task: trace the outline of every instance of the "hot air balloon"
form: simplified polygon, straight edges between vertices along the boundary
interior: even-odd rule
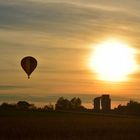
[[[29,79],[31,74],[35,69],[37,66],[37,60],[34,58],[30,56],[26,56],[28,57],[24,57],[21,61],[21,65],[23,69],[26,73],[28,75],[28,79]]]

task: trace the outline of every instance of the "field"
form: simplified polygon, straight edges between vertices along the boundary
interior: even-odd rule
[[[0,114],[0,140],[113,140],[139,140],[140,138],[140,118],[134,117],[129,117],[125,116],[123,117],[119,116],[103,115],[92,114],[80,113],[75,113],[53,112],[22,112],[24,111],[11,112],[1,111]]]

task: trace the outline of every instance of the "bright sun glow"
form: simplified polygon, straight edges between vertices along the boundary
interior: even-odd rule
[[[98,79],[102,80],[118,82],[127,80],[128,73],[129,75],[137,70],[137,66],[135,58],[135,50],[130,47],[125,43],[122,42],[118,40],[111,39],[111,40],[106,41],[96,46],[95,45],[95,49],[90,59],[90,68],[96,72],[98,76]]]

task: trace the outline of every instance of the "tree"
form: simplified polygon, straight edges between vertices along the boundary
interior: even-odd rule
[[[72,109],[76,109],[80,108],[82,102],[80,98],[77,98],[75,97],[71,99],[71,101]]]
[[[8,110],[12,110],[16,109],[16,104],[14,104],[2,103],[0,107],[2,108],[0,109]]]
[[[127,114],[136,115],[140,115],[140,103],[136,102],[137,101],[130,100],[130,102],[126,104],[128,105],[126,106],[127,108],[126,107]]]
[[[64,97],[60,97],[57,101],[55,107],[56,110],[67,110],[71,108],[71,104],[69,100],[67,99],[62,98]]]
[[[113,110],[117,113],[118,113],[130,115],[140,115],[140,103],[139,103],[135,101],[130,100],[127,104],[128,105],[122,105],[124,106],[120,105],[116,108]]]
[[[30,109],[31,106],[34,106],[25,101],[19,101],[17,104],[17,108],[18,108],[22,110],[26,110]]]
[[[52,104],[48,104],[50,105],[45,105],[43,109],[43,110],[48,111],[54,111],[54,108]]]
[[[75,98],[77,97],[72,98],[70,101],[67,99],[62,98],[64,97],[60,97],[57,101],[55,107],[56,110],[81,110],[83,107],[81,105],[82,102],[80,98]]]

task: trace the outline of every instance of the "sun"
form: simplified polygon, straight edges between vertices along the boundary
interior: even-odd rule
[[[99,80],[111,81],[118,82],[127,80],[128,75],[136,71],[137,70],[137,66],[135,58],[135,50],[125,43],[119,40],[113,39],[111,39],[95,46],[94,49],[94,50],[90,58],[90,67],[97,75]]]

